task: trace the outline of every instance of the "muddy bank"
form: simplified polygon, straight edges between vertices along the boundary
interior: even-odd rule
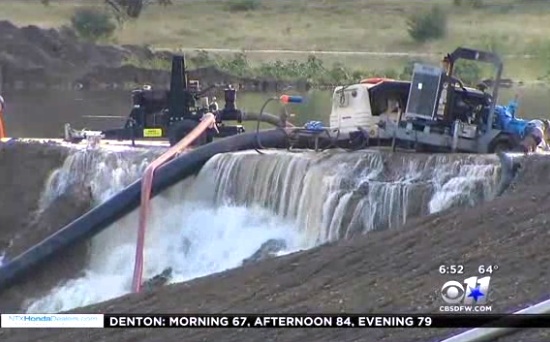
[[[550,156],[546,155],[531,155],[527,158],[523,158],[522,156],[515,156],[515,160],[520,162],[517,174],[508,191],[510,193],[516,193],[521,192],[527,188],[537,186],[550,186]]]
[[[32,144],[10,143],[0,143],[0,189],[0,204],[0,240],[6,244],[26,225],[31,221],[38,207],[38,202],[45,184],[51,172],[61,166],[68,154],[68,150],[55,145],[49,145],[37,143]]]
[[[40,199],[48,178],[54,170],[60,167],[69,154],[69,149],[53,143],[29,143],[10,142],[0,145],[0,204],[0,249],[5,253],[8,260],[20,254],[90,209],[92,202],[88,190],[84,184],[80,187],[73,187],[43,207],[40,207]],[[51,287],[61,280],[73,276],[81,270],[86,260],[86,246],[76,246],[61,254],[28,278],[24,279],[15,287],[0,294],[0,301],[2,310],[17,310],[28,296],[38,294],[36,284],[47,287]],[[57,269],[55,276],[52,276],[51,269]]]
[[[89,90],[106,89],[129,89],[137,85],[148,84],[158,87],[167,87],[170,80],[169,71],[147,69],[127,64],[128,59],[137,65],[147,65],[154,61],[169,65],[172,56],[171,52],[154,52],[145,47],[131,46],[99,45],[81,41],[71,29],[42,29],[36,26],[17,27],[8,21],[0,21],[0,47],[0,89],[9,90],[54,89],[85,89]],[[270,91],[282,88],[289,84],[272,80],[262,80],[238,77],[218,70],[212,67],[190,70],[190,78],[199,80],[204,86],[221,83],[237,85],[241,90],[260,91]],[[301,90],[309,90],[309,85],[304,82],[293,84]]]
[[[54,143],[27,143],[11,142],[0,144],[0,186],[2,190],[0,194],[0,238],[2,249],[6,254],[8,259],[19,254],[31,246],[39,242],[68,222],[81,215],[90,208],[92,201],[88,187],[84,184],[80,187],[72,187],[48,204],[41,207],[40,201],[46,183],[53,171],[59,168],[70,153],[70,149]]]

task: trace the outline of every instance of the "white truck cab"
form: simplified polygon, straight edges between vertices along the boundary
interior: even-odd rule
[[[330,124],[331,134],[338,134],[339,140],[344,139],[349,139],[350,133],[362,130],[367,131],[370,138],[378,137],[378,122],[388,120],[397,120],[398,111],[404,108],[408,94],[409,86],[409,82],[396,81],[387,79],[375,78],[377,79],[366,79],[357,84],[336,87],[333,93],[332,100],[332,107],[329,124]]]

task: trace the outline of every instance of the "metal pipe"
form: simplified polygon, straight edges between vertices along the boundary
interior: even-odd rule
[[[490,341],[496,338],[512,333],[521,328],[510,328],[501,327],[497,328],[476,328],[444,340],[440,342],[481,342]],[[550,313],[550,299],[513,313],[514,314],[546,314]]]

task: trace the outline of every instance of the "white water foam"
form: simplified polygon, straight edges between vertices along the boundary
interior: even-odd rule
[[[490,164],[482,165],[461,165],[454,163],[456,165],[450,164],[448,168],[443,167],[436,173],[434,179],[435,191],[431,199],[428,204],[430,214],[442,211],[458,204],[472,206],[480,202],[479,196],[485,199],[492,199],[498,180],[498,174],[494,166]]]
[[[102,203],[138,178],[152,159],[161,152],[142,150],[113,151],[102,149],[104,150],[77,150],[68,156],[62,167],[52,172],[45,186],[45,190],[40,199],[39,210],[43,210],[48,205],[60,194],[66,192],[69,187],[77,185],[89,185],[95,204]]]
[[[298,250],[304,247],[304,240],[292,222],[286,221],[260,207],[209,206],[202,202],[185,201],[181,196],[187,182],[182,182],[153,200],[144,256],[144,280],[162,272],[167,267],[173,267],[173,282],[180,282],[240,266],[243,260],[249,257],[258,250],[263,243],[270,239],[284,239],[288,247],[282,254]],[[70,281],[59,287],[52,290],[50,294],[34,302],[28,307],[27,312],[58,312],[103,301],[123,295],[130,292],[133,273],[137,222],[137,210],[130,214],[94,238],[90,263],[83,277]]]

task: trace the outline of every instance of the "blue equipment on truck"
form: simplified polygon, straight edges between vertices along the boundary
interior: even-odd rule
[[[523,139],[525,134],[525,130],[528,125],[529,121],[524,119],[517,118],[516,116],[518,104],[516,100],[512,100],[507,106],[496,106],[495,111],[495,123],[494,127],[503,131],[504,132],[511,134]]]

